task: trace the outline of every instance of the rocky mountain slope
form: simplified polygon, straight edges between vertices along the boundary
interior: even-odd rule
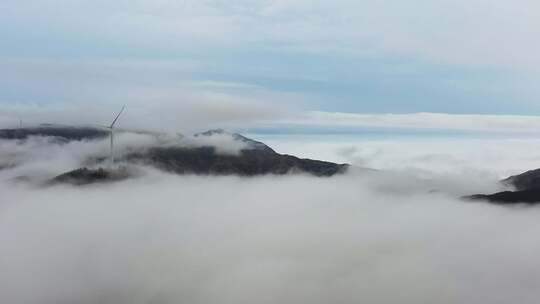
[[[261,142],[256,141],[236,133],[228,133],[223,130],[212,130],[196,134],[191,137],[196,144],[177,143],[158,144],[141,147],[131,147],[116,157],[117,162],[123,166],[140,165],[150,166],[165,171],[177,174],[230,175],[249,176],[271,174],[303,173],[318,176],[330,176],[347,171],[348,165],[316,160],[299,158],[291,155],[280,154]],[[31,136],[50,137],[61,144],[65,142],[76,141],[90,141],[98,139],[106,139],[109,135],[109,131],[96,128],[86,127],[80,128],[74,127],[41,126],[33,128],[7,129],[0,130],[0,139],[11,140],[25,140]],[[90,168],[76,168],[70,172],[63,173],[53,179],[53,182],[68,182],[74,184],[83,184],[116,180],[126,177],[127,171],[120,174],[116,170],[103,169],[107,160],[106,156],[88,159],[83,163]],[[221,151],[222,139],[226,139],[226,146],[234,146],[237,151],[225,153]]]
[[[530,204],[540,204],[540,168],[510,177],[501,181],[505,185],[513,188],[515,191],[505,191],[492,194],[478,194],[465,197],[465,199],[472,200],[483,200],[498,204],[517,204],[521,203]]]

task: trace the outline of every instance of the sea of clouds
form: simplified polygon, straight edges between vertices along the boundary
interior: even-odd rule
[[[18,175],[52,176],[77,166],[86,156],[107,152],[107,141],[75,142],[63,145],[34,139],[26,142],[0,142],[2,159],[11,154],[18,162],[0,172],[0,302],[16,304],[99,303],[455,303],[537,303],[540,284],[537,237],[540,230],[540,209],[535,207],[505,207],[460,201],[459,195],[500,190],[497,179],[540,164],[536,155],[540,142],[534,139],[400,138],[375,139],[254,135],[281,152],[351,163],[378,171],[357,168],[342,176],[323,178],[299,175],[253,177],[177,176],[146,168],[143,176],[122,182],[77,187],[65,185],[49,187],[13,180]],[[120,136],[117,142],[145,145],[145,140]]]

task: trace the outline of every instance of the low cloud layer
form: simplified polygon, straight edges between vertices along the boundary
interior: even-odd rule
[[[144,99],[135,98],[127,103],[127,109],[118,122],[118,127],[135,130],[148,130],[189,133],[216,128],[224,128],[282,133],[286,132],[315,133],[320,132],[349,133],[354,132],[361,133],[365,130],[392,130],[397,132],[424,131],[430,132],[447,131],[470,133],[518,134],[531,135],[540,132],[540,116],[516,115],[451,114],[443,113],[415,113],[403,114],[381,113],[350,113],[315,111],[304,111],[297,107],[287,106],[282,101],[274,103],[273,98],[279,100],[282,96],[270,94],[260,95],[260,99],[223,92],[207,92],[193,91],[189,93],[184,93],[176,99],[159,95],[151,104]],[[86,103],[74,104],[56,103],[45,105],[20,103],[4,106],[0,111],[0,128],[24,126],[34,126],[45,123],[97,126],[108,126],[123,104]],[[86,113],[81,118],[80,112]]]
[[[411,142],[396,139],[392,142],[357,142],[355,151],[348,142],[340,146],[319,141],[318,149],[306,141],[285,142],[274,147],[281,151],[317,151],[319,156],[356,157],[364,149],[379,149],[380,153],[366,159],[367,164],[386,163],[385,172],[356,169],[345,175],[328,178],[318,178],[299,175],[258,177],[254,178],[170,175],[150,169],[141,177],[117,183],[82,187],[62,186],[39,188],[27,183],[13,183],[9,178],[15,168],[0,170],[0,269],[0,302],[17,304],[96,303],[330,303],[425,303],[537,303],[540,274],[537,261],[540,208],[532,207],[507,208],[481,203],[466,203],[455,198],[472,189],[495,190],[498,186],[490,177],[513,169],[510,162],[494,163],[491,171],[476,175],[464,173],[468,164],[474,163],[475,155],[464,142],[447,153],[444,157],[461,157],[473,161],[446,169],[436,166],[430,171],[422,170],[422,164],[440,162],[431,156],[438,151],[430,140]],[[43,150],[44,144],[36,142],[32,145],[1,146],[26,159],[28,168],[69,166],[74,157]],[[89,148],[92,142],[62,147],[70,155]],[[410,163],[411,170],[405,171],[396,164],[422,155],[424,160]],[[526,149],[511,156],[534,163]],[[27,161],[56,155],[49,163]],[[394,154],[392,144],[401,147],[401,160]],[[489,150],[487,158],[499,155],[496,150]],[[476,142],[476,150],[486,143]]]
[[[110,145],[109,136],[101,139],[65,142],[53,137],[32,136],[24,140],[10,140],[0,139],[0,180],[13,181],[21,178],[30,180],[38,184],[62,173],[86,166],[104,166],[108,160],[110,153]],[[140,152],[152,147],[183,147],[188,148],[213,147],[218,154],[237,155],[243,150],[255,149],[250,143],[237,138],[232,134],[227,132],[196,136],[192,135],[161,133],[134,133],[119,130],[115,132],[115,152],[117,161],[130,152]]]
[[[0,299],[7,303],[178,303],[270,303],[327,302],[413,303],[424,302],[451,303],[508,302],[518,299],[520,303],[535,303],[537,296],[536,276],[540,271],[534,267],[538,248],[534,241],[539,230],[537,208],[507,209],[481,204],[464,203],[442,194],[392,194],[372,189],[360,179],[349,176],[327,179],[303,177],[267,177],[251,179],[204,177],[180,177],[157,174],[119,184],[85,188],[61,187],[37,190],[20,186],[7,188],[2,185],[3,201],[0,207],[1,274]]]
[[[247,126],[257,121],[282,117],[287,111],[286,107],[224,94],[210,94],[199,95],[185,95],[175,98],[157,98],[150,102],[135,99],[126,103],[127,109],[118,122],[117,126],[121,128],[142,129],[162,131],[173,131],[192,132],[196,130],[206,130],[211,128],[232,126],[240,124]],[[107,104],[103,103],[91,104],[93,103],[73,104],[58,103],[45,105],[33,104],[15,104],[3,106],[0,112],[0,127],[18,127],[21,122],[25,126],[33,126],[45,123],[98,126],[109,125],[123,105],[119,103]]]
[[[471,114],[425,113],[396,114],[386,113],[375,113],[371,114],[365,113],[346,113],[313,111],[303,113],[297,116],[278,120],[267,127],[297,128],[347,131],[360,128],[375,128],[390,129],[402,131],[412,130],[423,131],[465,131],[495,133],[516,133],[533,134],[540,131],[540,117],[536,116],[516,115],[493,115]]]

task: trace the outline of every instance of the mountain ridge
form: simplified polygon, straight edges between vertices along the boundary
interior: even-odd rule
[[[515,204],[529,204],[533,205],[540,204],[540,169],[533,169],[535,170],[530,170],[523,173],[511,176],[500,181],[502,185],[513,188],[511,190],[503,191],[490,194],[476,194],[463,197],[464,199],[474,201],[487,201],[496,204],[506,205]]]
[[[131,164],[149,166],[174,174],[225,175],[251,176],[272,174],[281,175],[292,173],[301,173],[321,177],[328,177],[346,172],[350,165],[297,157],[292,155],[280,154],[265,144],[237,133],[230,133],[222,129],[214,129],[192,135],[196,139],[205,139],[193,145],[167,144],[156,144],[142,148],[133,148],[116,157],[117,162],[123,166]],[[41,136],[59,139],[60,143],[76,140],[90,140],[103,139],[110,135],[109,131],[90,127],[39,126],[39,127],[0,130],[0,139],[11,140],[22,140],[27,139],[31,136]],[[119,174],[113,169],[103,168],[103,162],[107,161],[107,157],[96,157],[85,160],[79,168],[74,168],[74,170],[62,173],[52,179],[55,183],[62,182],[79,185],[97,182],[111,181],[125,178],[127,173]],[[220,140],[224,138],[234,144],[238,144],[238,150],[233,153],[221,153],[211,140],[204,141],[215,137]]]

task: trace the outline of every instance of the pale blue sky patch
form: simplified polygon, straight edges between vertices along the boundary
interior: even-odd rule
[[[265,102],[291,105],[307,111],[390,113],[432,112],[494,114],[540,114],[539,92],[540,44],[537,40],[540,24],[535,15],[540,6],[536,1],[526,0],[510,2],[481,0],[401,1],[309,1],[305,0],[215,1],[106,1],[64,0],[22,1],[5,0],[0,5],[0,101],[4,104],[23,103],[84,103],[91,102],[128,103],[134,98],[150,102],[157,95],[183,103],[181,92],[186,88],[212,93],[226,91],[230,98],[251,96],[255,100],[262,90],[270,94],[297,96],[282,101],[263,98]]]

